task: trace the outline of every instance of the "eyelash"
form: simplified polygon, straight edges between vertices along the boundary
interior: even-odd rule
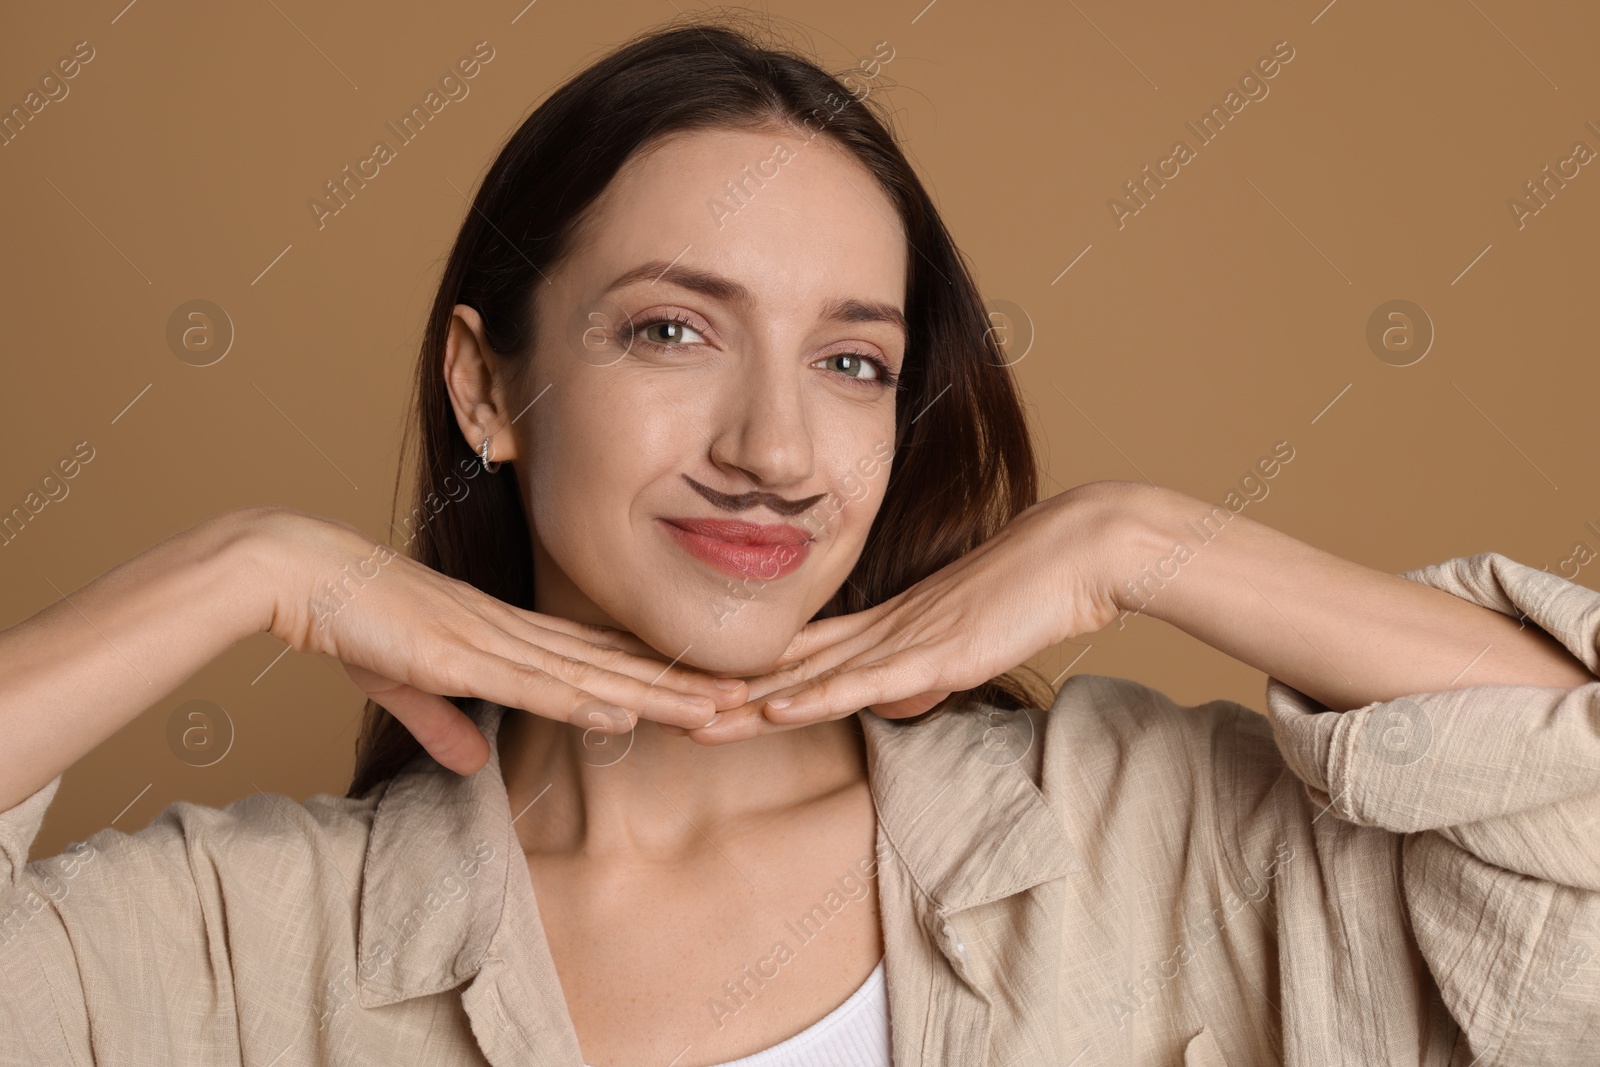
[[[846,351],[829,354],[825,359],[841,356],[852,356],[873,365],[879,376],[875,379],[862,379],[847,375],[840,376],[867,386],[878,386],[889,389],[896,389],[899,385],[899,378],[881,358],[863,352]],[[688,318],[678,313],[662,313],[638,323],[630,323],[625,331],[625,341],[630,345],[636,337],[652,326],[669,322],[698,330]],[[658,349],[681,347],[680,345],[665,345],[643,338],[644,343]]]

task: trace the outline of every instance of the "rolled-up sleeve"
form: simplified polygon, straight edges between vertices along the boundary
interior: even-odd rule
[[[57,776],[7,811],[0,812],[0,864],[4,865],[2,872],[4,891],[7,897],[23,886],[28,854],[41,826],[46,813],[57,793],[62,781],[62,775]],[[4,937],[4,928],[0,928],[0,937]]]
[[[60,775],[0,815],[0,863],[5,864],[0,885],[0,975],[4,975],[4,1026],[0,1030],[0,1064],[93,1062],[87,1044],[81,1040],[85,1027],[86,1005],[75,967],[66,965],[73,957],[72,946],[54,906],[70,894],[72,880],[93,857],[88,848],[76,845],[59,856],[30,865],[27,856],[62,782]]]
[[[25,861],[61,781],[60,776],[0,816],[0,845],[6,865],[0,914],[0,1064],[187,1063],[238,1062],[238,1033],[225,913],[207,848],[209,834],[197,833],[197,820],[209,827],[222,823],[227,815],[186,802],[170,805],[136,833],[104,828],[53,857]]]
[[[1266,712],[1279,749],[1317,807],[1346,822],[1404,834],[1400,876],[1410,927],[1446,1004],[1470,1042],[1477,1065],[1591,1062],[1600,1042],[1600,680],[1568,690],[1529,685],[1483,685],[1406,696],[1339,713],[1275,679],[1268,679]],[[1493,552],[1431,565],[1401,575],[1538,626],[1559,641],[1593,674],[1600,674],[1600,593]]]

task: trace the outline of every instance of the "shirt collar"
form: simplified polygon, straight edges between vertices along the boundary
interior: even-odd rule
[[[504,706],[474,699],[462,708],[489,740],[489,762],[472,776],[460,776],[419,752],[386,786],[373,815],[360,891],[357,969],[360,1003],[373,1008],[453,988],[477,975],[504,922],[512,875],[526,870],[512,822],[496,741]],[[866,710],[857,714],[864,732],[869,780],[883,834],[939,917],[1020,892],[1072,871],[1077,865],[1061,825],[1026,769],[1042,741],[1030,715],[980,709],[945,713],[915,723],[893,722]],[[922,926],[933,930],[936,917],[924,915]]]
[[[523,860],[513,829],[495,741],[503,707],[475,698],[462,708],[489,740],[489,762],[472,775],[464,776],[440,766],[427,752],[419,752],[389,781],[374,812],[361,882],[357,969],[361,1004],[372,1008],[452,988],[475,975],[500,924],[508,894],[512,858]]]
[[[1033,715],[982,708],[945,712],[915,723],[894,722],[866,710],[857,714],[865,732],[869,777],[881,827],[915,881],[944,915],[1021,892],[1070,872],[1077,865],[1062,826],[1026,769],[1037,762],[1044,739]]]

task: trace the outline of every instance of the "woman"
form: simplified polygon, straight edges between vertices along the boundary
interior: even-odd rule
[[[344,524],[273,506],[224,514],[170,538],[0,636],[6,764],[0,774],[0,843],[8,862],[4,1052],[18,1062],[736,1064],[1492,1063],[1573,1062],[1600,1037],[1600,867],[1592,821],[1600,812],[1600,595],[1491,552],[1392,576],[1329,556],[1224,508],[1141,483],[1094,482],[1039,502],[1022,409],[966,267],[904,156],[868,105],[872,62],[844,81],[724,27],[697,23],[644,36],[583,71],[536,110],[501,151],[463,221],[430,316],[418,368],[419,478],[404,557]],[[237,639],[259,630],[342,662],[370,699],[349,794],[299,802],[258,792],[221,810],[176,803],[132,836],[106,830],[59,858],[22,864],[66,767]],[[1078,674],[1054,694],[1009,671],[1039,651],[1139,610],[1270,673],[1267,718],[1222,700],[1186,709],[1136,682]]]

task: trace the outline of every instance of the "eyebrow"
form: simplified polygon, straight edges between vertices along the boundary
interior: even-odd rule
[[[609,293],[644,279],[651,279],[652,283],[667,282],[723,302],[750,307],[756,302],[753,292],[741,283],[715,273],[658,259],[646,262],[621,274],[608,285],[604,292]],[[824,303],[820,315],[825,322],[882,322],[895,326],[904,334],[908,334],[907,322],[901,310],[885,302],[848,298],[837,298]]]

